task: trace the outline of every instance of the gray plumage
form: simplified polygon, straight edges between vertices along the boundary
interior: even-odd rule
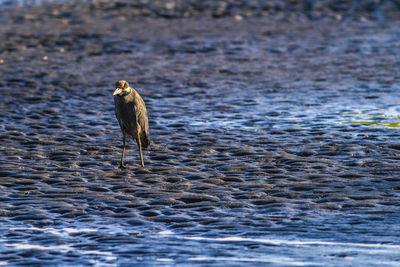
[[[124,158],[126,143],[126,135],[130,135],[138,144],[141,165],[144,166],[142,151],[142,147],[147,148],[150,146],[150,140],[148,119],[147,110],[144,101],[136,90],[130,87],[126,81],[121,80],[116,83],[116,89],[114,93],[115,114],[120,126],[123,136],[123,148],[120,167],[124,168]]]

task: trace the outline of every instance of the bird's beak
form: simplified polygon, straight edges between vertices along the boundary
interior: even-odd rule
[[[122,93],[122,89],[121,88],[117,88],[114,92],[113,95],[121,95]]]

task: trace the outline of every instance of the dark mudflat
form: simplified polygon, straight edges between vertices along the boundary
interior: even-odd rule
[[[230,266],[252,264],[294,265],[299,262],[311,265],[323,262],[325,266],[399,264],[400,178],[400,48],[399,19],[350,18],[339,20],[332,16],[313,20],[308,16],[257,15],[248,17],[233,13],[217,18],[213,15],[163,16],[126,6],[50,5],[10,9],[0,15],[0,89],[2,93],[0,123],[0,233],[1,263],[35,265],[129,264],[162,265],[196,264]],[[139,91],[147,104],[153,147],[144,153],[145,167],[140,167],[137,147],[133,140],[128,141],[125,170],[118,167],[121,154],[122,137],[113,112],[113,84],[119,79],[127,79]]]

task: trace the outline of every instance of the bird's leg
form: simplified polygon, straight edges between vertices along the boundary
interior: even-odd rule
[[[139,133],[136,135],[138,135],[137,137],[137,141],[139,149],[140,159],[142,168],[143,166],[144,168],[144,162],[143,158],[142,151],[141,141]]]
[[[124,157],[126,145],[126,134],[127,133],[123,132],[123,147],[121,160],[120,164],[120,168],[125,168],[124,163]]]

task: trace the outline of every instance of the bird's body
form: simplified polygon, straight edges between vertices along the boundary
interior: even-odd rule
[[[120,166],[124,168],[124,158],[126,142],[126,135],[130,135],[138,144],[141,163],[142,166],[144,166],[142,151],[142,147],[147,148],[150,146],[149,126],[146,106],[143,100],[137,91],[129,86],[129,84],[125,81],[120,81],[116,83],[116,89],[114,93],[115,114],[120,126],[123,136],[123,148]]]

